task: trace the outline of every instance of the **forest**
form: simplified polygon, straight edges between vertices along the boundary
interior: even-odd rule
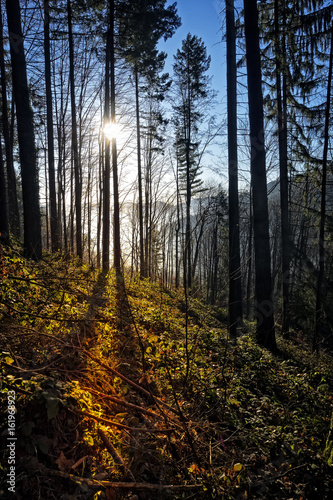
[[[332,369],[333,329],[333,160],[332,139],[333,3],[329,0],[220,0],[215,12],[220,24],[221,65],[225,71],[225,87],[214,88],[211,72],[212,58],[203,38],[190,30],[172,55],[163,50],[182,25],[179,3],[161,0],[0,0],[0,390],[0,496],[6,499],[110,500],[123,499],[331,499],[333,455]]]

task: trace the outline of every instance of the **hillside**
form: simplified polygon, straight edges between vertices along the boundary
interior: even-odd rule
[[[333,385],[332,358],[329,353],[312,354],[301,332],[294,332],[289,341],[278,336],[279,355],[275,355],[257,346],[251,333],[253,325],[247,324],[236,346],[227,341],[225,309],[205,306],[198,298],[186,298],[182,290],[162,289],[155,283],[126,276],[125,283],[117,287],[112,273],[105,278],[95,270],[59,255],[47,256],[39,263],[24,260],[15,250],[0,251],[1,290],[0,294],[1,410],[1,476],[0,497],[5,498],[32,499],[83,500],[208,498],[221,499],[329,499],[332,485],[332,440],[330,435]],[[13,479],[15,494],[8,490]]]

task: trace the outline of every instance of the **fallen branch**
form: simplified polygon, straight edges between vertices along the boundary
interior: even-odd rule
[[[200,485],[170,485],[145,483],[131,482],[121,482],[99,481],[97,480],[79,477],[74,475],[50,469],[48,469],[39,463],[34,469],[39,470],[46,474],[53,476],[59,477],[73,481],[77,483],[83,483],[89,486],[94,487],[99,487],[119,489],[131,489],[139,491],[149,490],[153,491],[164,490],[180,491],[193,490],[202,490],[204,486]]]
[[[70,412],[86,416],[100,422],[104,423],[108,425],[117,427],[117,428],[126,430],[131,431],[149,433],[153,433],[168,434],[174,432],[173,429],[153,429],[132,427],[127,425],[105,419],[106,418],[96,416],[88,412],[75,409],[75,411],[68,408]]]
[[[129,408],[134,410],[148,415],[159,420],[162,420],[162,417],[151,411],[121,399],[117,398],[116,397],[107,395],[93,389],[85,387],[82,388],[96,395],[101,397],[106,400],[109,400],[117,404],[122,405]]]
[[[178,415],[178,411],[160,399],[154,396],[148,391],[141,386],[129,379],[113,368],[112,368],[94,356],[90,354],[87,350],[81,350],[85,355],[102,367],[116,376],[120,378],[127,383],[147,396],[152,398],[156,404],[160,404],[166,408],[170,411]]]

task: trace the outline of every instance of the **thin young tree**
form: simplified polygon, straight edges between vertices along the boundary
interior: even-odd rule
[[[48,155],[48,169],[49,191],[49,208],[50,218],[51,240],[51,247],[53,252],[59,251],[59,231],[58,226],[57,203],[56,192],[55,169],[54,140],[53,117],[52,89],[51,82],[51,71],[50,48],[50,7],[49,0],[44,0],[44,49],[45,71],[46,104],[47,110],[47,133]]]
[[[236,56],[236,36],[234,6],[234,0],[226,0],[226,35],[227,57],[227,98],[228,120],[228,168],[229,190],[229,332],[232,337],[236,337],[237,333],[237,327],[242,323],[242,296],[241,279],[240,256],[239,215],[238,174],[237,133],[237,79]]]
[[[317,282],[316,299],[315,334],[313,338],[313,349],[317,351],[323,320],[323,285],[325,270],[325,234],[326,212],[327,175],[327,165],[329,141],[330,107],[331,109],[331,92],[333,68],[333,23],[331,29],[330,51],[326,105],[325,116],[324,139],[324,144],[322,168],[321,202],[320,211],[320,216],[319,239],[318,243],[319,249],[319,269]]]
[[[0,141],[0,243],[9,244],[9,228],[8,209],[8,205],[7,190],[4,165],[2,153],[2,145]]]
[[[27,75],[24,45],[21,23],[21,16],[19,0],[6,0],[6,5],[8,28],[10,40],[10,45],[13,91],[16,108],[17,125],[20,156],[24,218],[24,246],[26,255],[31,258],[40,259],[42,255],[41,224],[39,200],[39,194],[37,160],[35,145],[33,114],[30,104],[30,99]]]
[[[257,317],[257,324],[256,333],[258,343],[272,350],[276,349],[272,287],[270,254],[268,212],[266,170],[262,88],[258,17],[257,0],[244,0],[245,30],[249,111],[251,151],[251,174],[253,205],[253,223],[255,258],[255,313]]]
[[[82,213],[81,206],[82,188],[81,171],[79,159],[77,127],[76,107],[75,94],[75,79],[74,74],[75,70],[74,65],[74,47],[72,23],[72,11],[71,0],[67,0],[67,17],[68,31],[69,53],[70,66],[69,71],[71,102],[72,134],[72,150],[74,167],[75,195],[75,216],[76,254],[81,260],[83,255],[82,240]]]
[[[142,75],[148,82],[148,87],[158,78],[157,74],[163,70],[166,54],[158,52],[156,46],[162,37],[166,40],[173,35],[175,31],[180,25],[180,19],[176,12],[176,3],[166,7],[166,0],[127,0],[120,3],[118,7],[118,18],[119,27],[118,46],[122,55],[131,66],[133,71],[135,86],[137,142],[138,182],[139,224],[140,270],[142,276],[147,276],[147,263],[145,263],[143,216],[143,185],[141,141],[141,124],[139,92],[140,88],[139,81]]]
[[[102,267],[105,273],[109,270],[110,265],[109,261],[110,251],[110,170],[111,166],[110,149],[110,138],[105,134],[104,161],[103,192],[103,226],[102,249]],[[108,21],[106,45],[105,64],[105,86],[104,109],[104,127],[109,126],[110,116],[110,69],[111,47],[111,29],[113,29],[112,22],[111,3],[109,3]]]

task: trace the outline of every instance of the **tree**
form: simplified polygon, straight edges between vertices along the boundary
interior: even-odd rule
[[[231,336],[235,337],[237,333],[237,326],[239,326],[242,320],[242,296],[241,281],[240,258],[239,214],[238,179],[237,131],[237,80],[236,57],[236,38],[234,8],[234,0],[226,0],[226,29],[227,51],[227,95],[228,117],[228,161],[229,195],[229,331]]]
[[[25,252],[27,256],[35,259],[40,259],[42,255],[41,227],[37,162],[35,144],[33,115],[30,103],[23,38],[21,24],[21,20],[19,0],[6,0],[6,4],[8,28],[10,40],[10,46],[13,90],[16,107],[17,124],[20,155],[24,217],[24,242]]]
[[[103,190],[103,227],[102,250],[102,267],[106,273],[109,269],[110,237],[110,155],[110,138],[105,137],[105,156],[104,167]],[[113,28],[112,22],[111,3],[109,5],[107,35],[105,61],[105,81],[104,126],[107,126],[110,120],[110,68],[111,46],[111,31]]]
[[[277,104],[278,137],[279,149],[280,192],[281,233],[282,275],[282,331],[285,335],[289,335],[289,291],[291,251],[290,250],[289,223],[288,164],[287,139],[287,84],[286,63],[284,60],[286,49],[285,32],[280,33],[280,9],[279,0],[275,0],[274,6],[275,24],[275,60],[276,82]],[[284,31],[285,21],[285,15],[283,12],[283,20],[282,25]],[[282,47],[282,56],[280,53],[280,47]]]
[[[116,272],[118,286],[120,284],[121,276],[121,255],[120,232],[120,215],[119,192],[117,146],[116,137],[113,137],[111,142],[112,148],[112,161],[113,183],[114,215],[114,231],[113,235],[114,251],[114,268]],[[115,77],[115,39],[114,35],[115,27],[115,4],[114,0],[109,0],[110,18],[110,74],[111,96],[110,94],[111,102],[111,123],[116,124],[116,100]]]
[[[190,290],[192,283],[191,229],[191,202],[193,194],[200,186],[200,166],[198,160],[198,127],[203,116],[202,109],[203,103],[207,103],[208,94],[208,77],[206,73],[209,68],[211,59],[208,55],[203,41],[198,37],[189,33],[182,43],[182,50],[178,49],[174,59],[174,83],[177,93],[174,107],[176,131],[176,138],[179,166],[182,177],[186,195],[186,219],[184,259],[184,283]]]
[[[76,238],[76,253],[81,260],[83,255],[82,240],[82,215],[81,204],[82,190],[81,169],[79,159],[77,133],[77,123],[76,112],[75,91],[74,66],[74,45],[72,27],[72,15],[71,0],[67,0],[67,12],[69,49],[70,67],[70,82],[71,104],[72,130],[72,150],[74,166],[75,192],[75,218],[76,226],[75,230]]]
[[[20,238],[20,220],[18,204],[16,178],[14,167],[13,158],[12,142],[10,136],[10,128],[8,115],[7,84],[4,53],[3,32],[2,9],[0,1],[0,59],[1,81],[2,113],[2,132],[4,137],[5,149],[6,165],[7,181],[4,185],[8,194],[7,196],[8,202],[8,219],[9,227],[13,235],[18,239]]]
[[[261,68],[259,38],[258,13],[256,0],[244,0],[245,28],[249,112],[251,151],[251,174],[253,205],[253,222],[255,257],[255,311],[257,318],[257,339],[260,344],[272,350],[276,349],[271,273],[268,214],[266,171],[263,111],[263,99],[261,77]]]
[[[7,188],[6,183],[4,166],[2,152],[2,146],[0,141],[0,242],[4,242],[5,244],[9,244],[9,230],[8,209]]]
[[[321,204],[320,211],[319,244],[319,269],[317,282],[316,299],[316,321],[315,334],[313,340],[313,348],[318,350],[318,342],[323,320],[323,283],[325,271],[325,233],[326,211],[327,178],[327,163],[329,140],[330,106],[331,108],[331,91],[333,67],[333,25],[332,23],[331,32],[329,65],[327,89],[327,94],[325,116],[324,144],[322,168]]]
[[[49,0],[44,0],[44,48],[45,70],[46,103],[47,109],[47,130],[48,152],[48,167],[49,189],[50,220],[51,236],[51,245],[53,253],[59,249],[59,234],[57,208],[55,172],[54,143],[53,116],[52,90],[51,85],[51,72],[50,49],[50,9]]]
[[[147,263],[145,263],[144,250],[143,207],[142,168],[140,118],[139,89],[139,77],[143,76],[149,80],[149,87],[157,77],[157,73],[163,70],[166,54],[158,52],[156,46],[162,35],[165,40],[172,36],[180,24],[180,19],[177,13],[175,3],[165,8],[166,0],[125,0],[118,5],[119,31],[118,42],[120,51],[132,68],[135,84],[136,119],[137,139],[138,185],[139,217],[140,272],[142,276],[147,276]]]

